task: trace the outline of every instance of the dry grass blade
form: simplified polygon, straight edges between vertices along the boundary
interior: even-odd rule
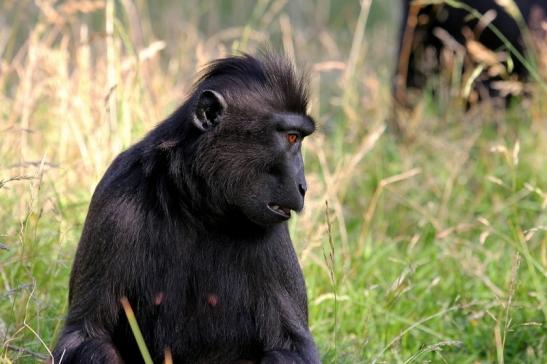
[[[364,246],[366,236],[369,230],[371,222],[375,212],[377,204],[382,193],[386,186],[395,183],[409,179],[421,173],[421,169],[415,168],[401,174],[395,175],[381,180],[372,197],[368,207],[362,219],[363,223],[359,237],[358,245],[358,249],[362,250]]]
[[[358,59],[361,54],[361,48],[364,43],[365,30],[370,9],[372,0],[361,0],[360,3],[361,8],[359,16],[355,29],[350,52],[347,63],[345,74],[345,82],[347,83],[353,78]]]
[[[333,340],[335,357],[336,357],[337,339],[337,329],[338,299],[337,293],[338,289],[336,276],[335,269],[336,260],[335,253],[335,248],[333,240],[329,212],[329,208],[328,201],[325,201],[325,215],[327,226],[329,249],[328,254],[323,251],[324,258],[329,272],[329,277],[331,281],[332,288],[334,299],[334,309],[333,332]]]
[[[166,348],[164,352],[164,364],[173,364],[173,360],[171,350],[168,348]]]
[[[429,345],[424,348],[406,360],[405,360],[403,364],[407,364],[413,362],[418,359],[418,358],[424,354],[431,352],[435,352],[442,351],[443,348],[448,347],[457,347],[461,346],[462,342],[453,340],[445,340]]]
[[[22,354],[30,355],[31,356],[42,362],[43,362],[50,358],[50,357],[41,353],[35,352],[28,349],[9,344],[5,344],[5,347],[9,350]],[[8,363],[10,362],[6,362],[6,364]]]
[[[500,334],[500,329],[499,322],[496,323],[495,334],[495,338],[498,356],[498,364],[504,364],[504,350],[506,343],[507,333],[509,329],[511,323],[510,318],[510,311],[518,279],[518,271],[520,266],[521,260],[520,254],[516,253],[514,257],[511,272],[508,292],[507,295],[507,300],[505,304],[505,312],[504,319],[503,332],[504,333]]]
[[[409,332],[413,330],[423,324],[431,320],[446,314],[452,311],[462,309],[462,306],[454,306],[447,309],[440,311],[433,315],[427,317],[416,322],[408,327],[396,336],[377,354],[376,354],[371,362],[373,364],[377,363],[384,353],[397,342],[405,335]]]

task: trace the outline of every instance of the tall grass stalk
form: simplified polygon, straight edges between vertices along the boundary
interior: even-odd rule
[[[153,364],[153,361],[151,357],[143,336],[137,321],[133,310],[127,298],[125,296],[120,300],[129,323],[132,332],[134,336],[143,359],[145,364]]]

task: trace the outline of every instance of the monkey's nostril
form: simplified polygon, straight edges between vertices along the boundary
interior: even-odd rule
[[[305,195],[307,188],[305,184],[298,184],[299,191],[303,197],[304,195],[305,197]]]

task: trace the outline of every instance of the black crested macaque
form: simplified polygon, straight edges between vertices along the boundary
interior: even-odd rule
[[[183,105],[139,142],[120,154],[112,163],[94,192],[75,258],[70,279],[68,316],[53,353],[55,363],[123,363],[139,363],[143,361],[120,302],[125,296],[131,305],[154,363],[162,363],[166,352],[170,352],[174,363],[320,363],[320,358],[309,329],[306,287],[287,227],[291,212],[302,210],[307,188],[301,151],[302,140],[315,130],[315,122],[307,113],[306,79],[295,72],[291,63],[280,56],[265,53],[258,57],[246,55],[219,59],[208,66]]]
[[[489,26],[494,26],[520,55],[526,56],[530,45],[526,43],[522,33],[523,26],[528,29],[533,38],[540,40],[547,40],[547,32],[543,25],[547,19],[547,0],[516,0],[508,2],[509,6],[516,5],[516,12],[521,14],[509,14],[500,1],[492,0],[460,0],[461,7],[453,7],[449,4],[441,2],[433,5],[418,1],[402,0],[403,11],[399,39],[399,53],[394,80],[393,96],[398,103],[410,107],[412,102],[409,98],[409,90],[421,90],[426,86],[428,78],[440,74],[450,61],[443,60],[442,53],[443,49],[460,52],[464,55],[463,71],[469,74],[481,63],[487,66],[475,82],[477,94],[481,99],[494,96],[504,96],[503,92],[496,89],[494,82],[502,80],[523,82],[528,77],[528,71],[525,66],[508,48],[506,43]],[[483,15],[481,22],[471,15],[466,7],[473,9]],[[492,54],[487,52],[497,52],[498,63],[489,64]],[[525,24],[519,25],[516,19],[520,16]],[[444,72],[451,74],[452,66]]]

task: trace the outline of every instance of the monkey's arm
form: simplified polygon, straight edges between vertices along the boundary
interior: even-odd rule
[[[293,341],[294,351],[286,350],[274,350],[266,352],[260,363],[263,364],[320,364],[321,362],[317,349],[309,331],[306,336],[299,337],[297,340]]]
[[[100,195],[96,193],[90,207],[71,273],[69,296],[69,309],[64,328],[53,353],[54,363],[86,363],[97,364],[102,363],[115,364],[123,362],[117,350],[112,342],[112,333],[119,319],[121,310],[119,299],[123,287],[127,286],[127,282],[122,275],[123,269],[127,269],[127,263],[119,256],[129,235],[126,231],[121,231],[119,221],[123,222],[121,216],[130,213],[129,209],[121,210],[116,208],[117,201],[104,202]]]
[[[307,315],[307,300],[304,296],[300,297],[301,302],[296,303],[288,296],[278,297],[279,307],[283,324],[289,343],[288,347],[278,348],[274,348],[266,351],[261,361],[261,364],[320,364],[321,362],[318,351],[312,336],[308,328]]]
[[[112,342],[112,329],[106,329],[115,325],[114,313],[118,304],[109,304],[110,300],[103,292],[90,290],[72,299],[68,315],[63,329],[53,352],[54,363],[73,364],[79,363],[102,364],[119,364],[123,362],[117,350]]]
[[[82,363],[91,364],[122,364],[123,361],[107,335],[100,335],[96,337],[84,337],[82,328],[74,327],[66,327],[60,337],[53,354],[53,363],[74,364]]]

